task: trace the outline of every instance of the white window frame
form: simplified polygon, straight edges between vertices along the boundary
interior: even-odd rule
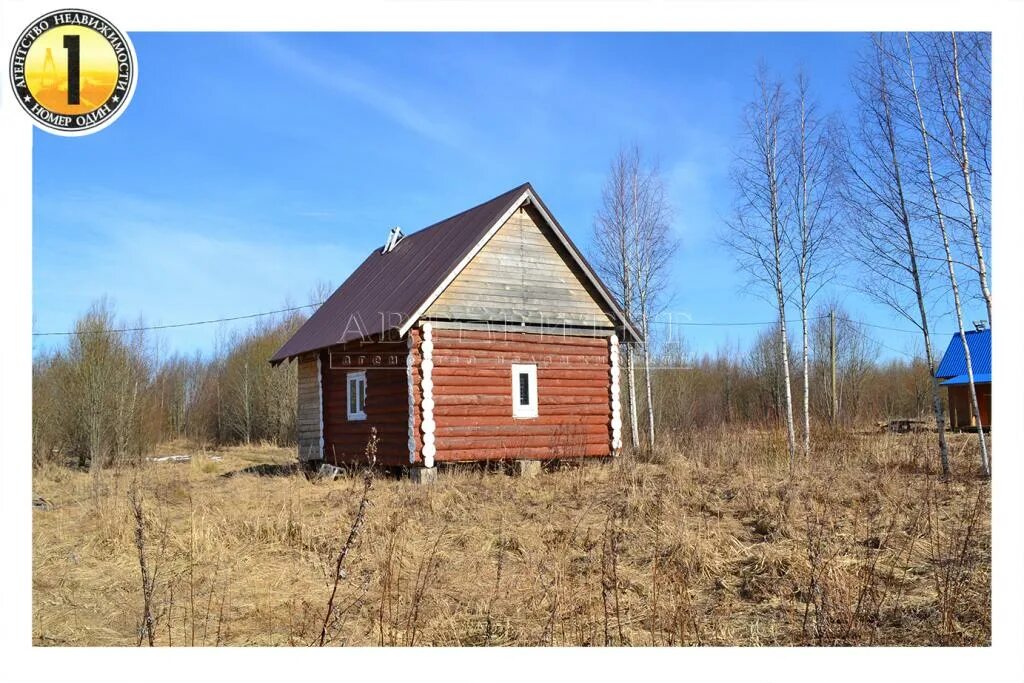
[[[538,417],[538,401],[537,368],[536,364],[512,364],[511,382],[512,414],[514,418],[527,419]],[[529,403],[525,405],[521,404],[520,387],[520,374],[526,374],[528,378],[528,397]]]
[[[349,421],[366,420],[365,406],[367,387],[366,371],[356,371],[354,372],[348,372],[346,378],[346,402],[347,416]],[[352,410],[352,390],[353,382],[355,382],[357,391],[360,384],[362,385],[362,405],[358,406],[359,400],[359,394],[356,395],[357,407],[362,409],[355,411]]]

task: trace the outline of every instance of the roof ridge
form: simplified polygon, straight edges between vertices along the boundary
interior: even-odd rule
[[[461,216],[498,200],[504,197],[524,190],[532,187],[531,183],[528,181],[519,185],[478,204],[426,226],[406,235],[406,238],[413,237]]]

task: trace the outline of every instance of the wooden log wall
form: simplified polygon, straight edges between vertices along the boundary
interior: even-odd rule
[[[954,385],[947,387],[950,422],[952,428],[956,430],[963,429],[974,429],[978,426],[974,414],[968,385]],[[983,429],[989,429],[991,425],[990,415],[991,407],[991,384],[984,384],[978,383],[976,389]]]
[[[409,439],[409,371],[407,358],[410,352],[406,339],[382,341],[378,340],[357,341],[331,347],[320,352],[323,372],[324,418],[324,460],[336,464],[365,462],[365,452],[372,427],[376,427],[378,439],[377,462],[385,466],[408,465],[410,460]],[[365,420],[349,420],[347,411],[348,391],[348,373],[365,369],[367,379],[366,390]]]
[[[433,328],[432,374],[437,461],[460,461],[502,459],[544,459],[607,456],[611,454],[612,418],[609,339],[603,338],[515,333],[492,334],[476,331]],[[534,418],[512,418],[512,363],[533,363],[537,365],[538,416]]]
[[[298,456],[300,460],[316,460],[322,458],[322,443],[321,439],[322,421],[322,410],[320,378],[320,370],[317,354],[313,353],[299,357],[297,371],[297,432]]]

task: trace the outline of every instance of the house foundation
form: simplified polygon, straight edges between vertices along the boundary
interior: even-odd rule
[[[425,485],[435,482],[437,478],[437,467],[413,467],[408,469],[409,475],[409,480],[415,484]]]
[[[532,478],[541,473],[541,461],[537,460],[526,460],[522,459],[514,461],[513,468],[514,475],[524,478]]]

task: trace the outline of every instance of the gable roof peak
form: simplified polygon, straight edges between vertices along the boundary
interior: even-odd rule
[[[582,255],[548,210],[529,182],[525,182],[493,198],[403,237],[388,250],[375,249],[289,340],[272,357],[270,362],[276,364],[303,353],[394,330],[403,336],[447,286],[462,270],[493,234],[525,200],[535,206],[611,311],[624,339],[640,337]]]

